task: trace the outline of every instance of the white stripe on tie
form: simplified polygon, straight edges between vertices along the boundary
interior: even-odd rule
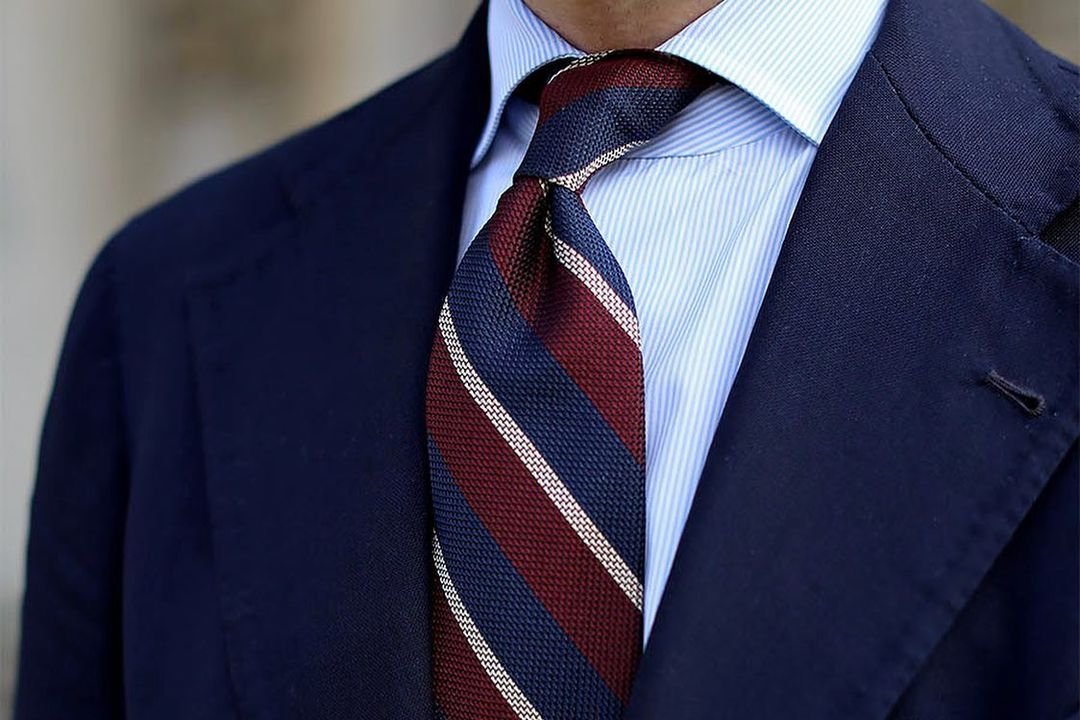
[[[565,72],[590,65],[613,52],[612,50],[607,50],[583,56],[574,60],[561,68],[550,77],[546,83],[548,86],[560,75]]]
[[[640,350],[641,346],[640,330],[636,316],[593,265],[572,247],[554,233],[549,215],[546,222],[546,229],[553,243],[555,256],[559,262],[585,285]]]
[[[519,718],[530,720],[543,720],[540,715],[500,662],[475,624],[460,598],[450,576],[437,535],[433,533],[432,540],[432,549],[435,565],[442,590],[454,617],[475,655],[502,696],[511,707]]]
[[[611,163],[640,146],[644,145],[646,141],[639,140],[629,142],[623,145],[603,152],[585,166],[575,171],[549,179],[548,181],[576,192],[582,188],[587,180],[599,169]]]
[[[594,523],[524,432],[481,379],[461,346],[447,302],[443,302],[439,317],[439,327],[453,364],[467,391],[544,491],[577,535],[640,612],[642,606],[643,588],[640,580]]]

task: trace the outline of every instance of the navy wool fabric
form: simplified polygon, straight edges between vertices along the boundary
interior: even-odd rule
[[[1077,714],[1078,494],[1078,266],[1063,254],[1062,216],[1077,198],[1077,74],[975,0],[892,0],[880,33],[820,147],[714,441],[624,718],[1062,719]],[[16,719],[432,718],[430,498],[423,392],[438,309],[453,273],[465,180],[488,100],[483,22],[474,22],[459,46],[427,67],[329,122],[204,181],[134,219],[107,244],[89,272],[72,317],[44,430],[33,508],[16,704]],[[1042,400],[1037,414],[1011,401],[993,375]]]

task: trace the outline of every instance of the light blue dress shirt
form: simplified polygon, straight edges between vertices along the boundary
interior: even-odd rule
[[[646,557],[644,585],[644,633],[647,640],[712,439],[745,350],[788,225],[821,140],[877,32],[887,0],[725,0],[657,48],[695,63],[730,81],[703,93],[652,141],[598,172],[583,190],[582,199],[629,281],[641,327],[646,403]],[[487,27],[491,73],[491,109],[473,157],[464,210],[460,255],[488,219],[525,153],[539,114],[537,108],[511,94],[532,71],[553,60],[582,54],[517,0],[490,0]],[[731,482],[752,482],[754,478],[730,478]]]

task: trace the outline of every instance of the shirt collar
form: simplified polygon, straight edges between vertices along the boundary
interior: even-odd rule
[[[887,0],[724,0],[657,48],[688,60],[724,78],[756,98],[814,144],[819,144],[862,60],[876,36]],[[553,60],[584,55],[540,19],[520,0],[489,0],[487,32],[491,82],[491,101],[485,125],[472,159],[474,168],[483,158],[495,137],[505,106],[517,86],[534,71]]]

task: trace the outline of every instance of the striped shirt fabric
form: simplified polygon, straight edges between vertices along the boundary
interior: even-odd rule
[[[646,432],[646,542],[643,619],[647,641],[712,439],[745,350],[788,225],[818,147],[858,67],[876,35],[887,0],[725,0],[657,48],[695,63],[729,81],[704,92],[653,140],[598,171],[581,192],[583,202],[627,278],[637,307],[644,367]],[[519,0],[489,0],[488,33],[492,102],[474,157],[466,195],[459,258],[493,212],[525,154],[538,119],[538,108],[514,95],[515,88],[533,71],[556,59],[582,55]],[[752,478],[727,478],[728,482],[747,482]]]

